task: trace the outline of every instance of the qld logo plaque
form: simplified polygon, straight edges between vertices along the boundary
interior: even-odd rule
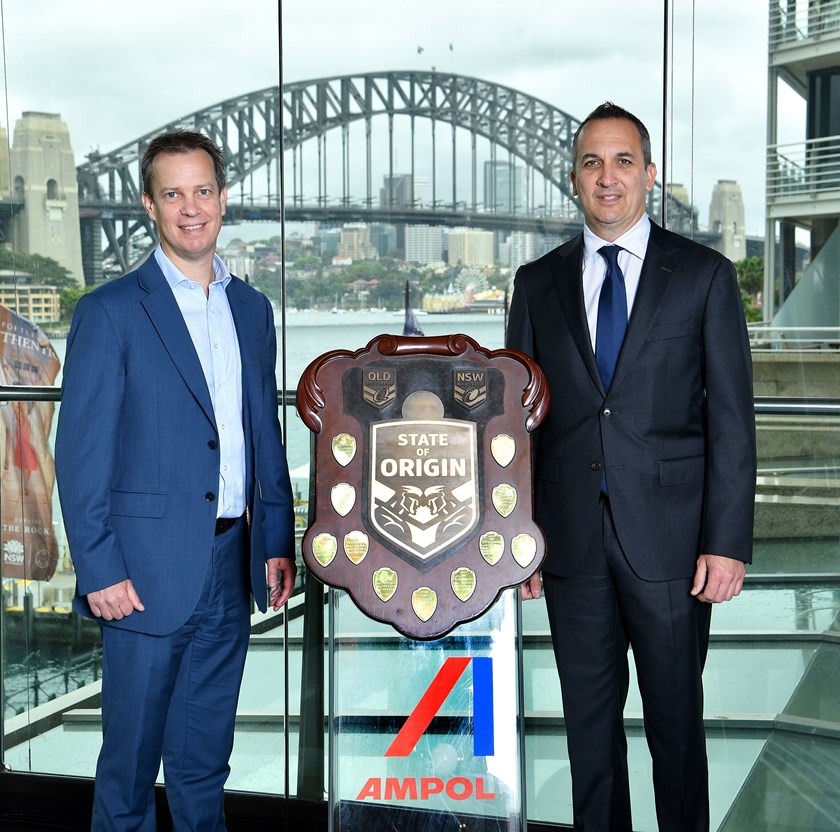
[[[486,351],[465,335],[436,338],[379,336],[358,352],[336,351],[320,356],[304,372],[298,392],[298,408],[305,423],[315,433],[314,518],[302,541],[304,560],[318,580],[346,590],[363,612],[412,638],[433,639],[486,612],[504,588],[520,584],[538,569],[544,555],[543,535],[532,519],[530,434],[546,414],[549,398],[543,375],[530,358],[508,350]]]

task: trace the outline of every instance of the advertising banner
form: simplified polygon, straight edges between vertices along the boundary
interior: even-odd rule
[[[49,580],[55,571],[58,558],[58,546],[52,520],[52,497],[55,479],[54,461],[49,440],[54,412],[53,402],[12,401],[0,406],[0,471],[2,475],[2,577],[16,579]],[[0,384],[7,386],[51,386],[60,368],[60,361],[48,339],[40,328],[4,306],[0,306]]]

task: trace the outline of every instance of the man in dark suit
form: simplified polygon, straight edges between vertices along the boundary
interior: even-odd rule
[[[535,515],[548,540],[543,581],[562,694],[572,780],[575,829],[590,832],[628,832],[632,830],[623,713],[628,686],[628,645],[632,647],[643,705],[646,736],[652,757],[657,817],[661,831],[708,830],[709,812],[701,677],[708,645],[711,605],[739,594],[751,555],[756,461],[750,354],[739,289],[732,264],[717,252],[654,225],[644,209],[655,178],[647,129],[634,115],[608,102],[591,113],[575,134],[572,181],[585,215],[584,233],[517,271],[507,344],[533,357],[545,372],[552,395],[552,407],[536,438]],[[539,575],[522,588],[524,597],[540,597]]]
[[[277,413],[275,366],[276,340],[272,310],[267,298],[231,275],[215,251],[227,199],[224,162],[220,150],[202,134],[180,131],[160,135],[149,143],[142,162],[143,204],[160,232],[160,246],[137,270],[98,288],[79,302],[68,340],[56,448],[58,482],[65,526],[77,576],[76,611],[100,620],[103,643],[102,717],[103,743],[97,766],[92,830],[143,831],[155,829],[154,784],[162,758],[168,801],[178,832],[224,830],[223,797],[233,739],[236,707],[250,631],[250,594],[266,610],[266,578],[275,611],[290,597],[295,578],[293,502]]]

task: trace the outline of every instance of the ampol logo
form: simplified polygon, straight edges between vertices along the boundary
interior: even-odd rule
[[[469,664],[472,663],[473,686],[473,748],[475,757],[494,755],[492,658],[487,657],[452,657],[447,659],[412,711],[401,729],[385,753],[385,757],[405,757],[409,756]],[[426,800],[434,795],[443,793],[455,800],[474,798],[480,800],[495,799],[495,793],[486,791],[483,777],[472,779],[461,776],[445,780],[435,777],[369,778],[355,799],[392,800]]]

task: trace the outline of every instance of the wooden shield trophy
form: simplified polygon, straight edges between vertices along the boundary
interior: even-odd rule
[[[528,356],[509,350],[487,351],[464,334],[431,338],[381,335],[359,351],[330,351],[311,363],[302,376],[297,395],[299,414],[315,435],[315,491],[314,518],[302,541],[303,555],[308,568],[321,581],[347,591],[364,614],[392,625],[401,633],[415,639],[434,639],[487,611],[504,588],[521,584],[539,568],[544,556],[544,537],[532,517],[531,434],[547,413],[550,398],[542,371]]]

